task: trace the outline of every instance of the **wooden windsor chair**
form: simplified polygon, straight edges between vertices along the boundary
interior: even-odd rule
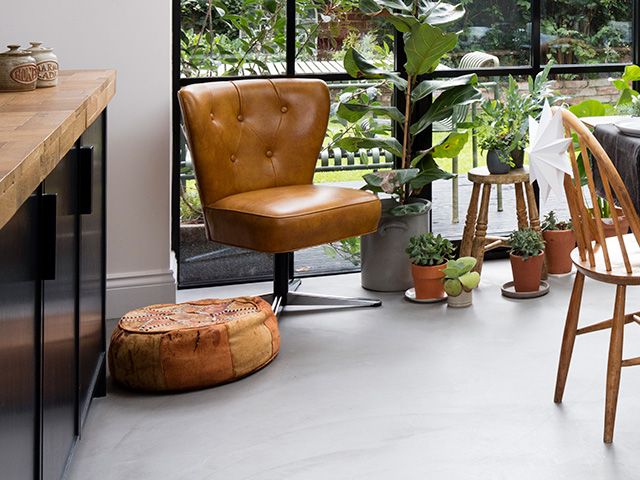
[[[562,111],[566,136],[576,135],[579,145],[579,153],[584,161],[584,168],[588,182],[588,193],[591,205],[596,205],[596,190],[594,182],[594,171],[588,159],[589,154],[602,180],[602,187],[607,201],[612,205],[617,204],[629,221],[632,233],[623,232],[616,214],[613,219],[616,236],[606,239],[598,208],[589,211],[581,185],[576,150],[573,145],[569,145],[569,155],[573,170],[573,178],[565,175],[564,186],[577,240],[577,247],[572,253],[572,260],[577,269],[565,324],[557,375],[554,401],[559,404],[562,400],[576,336],[605,329],[611,330],[607,372],[604,429],[604,443],[612,443],[620,380],[622,367],[640,365],[640,357],[622,359],[624,326],[634,321],[640,323],[639,312],[625,313],[625,305],[627,286],[640,285],[640,220],[625,185],[607,154],[588,128],[574,115],[565,109],[553,111]],[[613,318],[579,328],[578,324],[585,276],[600,282],[616,285]]]

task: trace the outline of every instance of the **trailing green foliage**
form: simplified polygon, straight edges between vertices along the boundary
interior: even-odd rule
[[[513,165],[510,154],[515,150],[521,150],[525,148],[528,141],[528,117],[538,119],[541,113],[545,102],[552,104],[564,99],[556,94],[552,89],[552,82],[547,79],[553,62],[551,62],[535,77],[528,76],[528,92],[520,92],[518,84],[511,75],[508,79],[508,85],[502,100],[483,100],[481,111],[476,123],[479,145],[484,151],[495,150],[501,162]]]
[[[542,230],[545,231],[572,230],[572,223],[570,219],[566,221],[558,219],[554,210],[550,210],[543,219],[541,226]]]
[[[480,274],[472,271],[478,261],[472,257],[461,257],[456,260],[448,260],[447,267],[443,270],[444,276],[444,288],[448,295],[453,296],[458,296],[464,291],[469,292],[478,286],[480,281]]]
[[[453,257],[455,248],[451,242],[439,234],[435,235],[432,233],[425,233],[423,234],[411,237],[406,252],[409,256],[411,262],[416,265],[423,266],[433,266],[443,264]]]
[[[530,228],[514,230],[510,235],[509,240],[512,254],[523,257],[525,261],[530,257],[540,255],[544,250],[545,243],[540,233]]]

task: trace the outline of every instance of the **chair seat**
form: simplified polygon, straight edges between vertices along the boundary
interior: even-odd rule
[[[625,234],[623,237],[632,270],[631,274],[627,273],[624,263],[620,246],[616,237],[611,237],[606,239],[611,265],[611,270],[607,272],[605,264],[603,252],[599,245],[594,243],[595,267],[591,267],[589,263],[588,254],[585,261],[581,261],[578,248],[574,249],[571,254],[572,261],[580,271],[589,277],[602,282],[615,284],[640,285],[640,247],[633,234]]]
[[[355,189],[317,185],[295,185],[255,190],[226,197],[205,208],[210,239],[221,243],[268,253],[283,253],[373,232],[377,229],[381,213],[381,205],[379,199],[371,193]]]

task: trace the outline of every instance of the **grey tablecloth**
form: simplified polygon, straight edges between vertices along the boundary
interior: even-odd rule
[[[634,203],[636,210],[640,212],[640,138],[628,136],[623,134],[613,125],[600,125],[595,128],[594,135],[607,153],[618,171],[624,182]],[[604,195],[601,179],[597,170],[597,165],[593,161],[594,169],[594,178],[599,195]]]

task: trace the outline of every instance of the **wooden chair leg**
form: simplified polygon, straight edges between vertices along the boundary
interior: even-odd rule
[[[471,255],[472,249],[473,239],[475,232],[477,219],[478,205],[478,201],[480,193],[480,189],[481,185],[477,183],[473,183],[472,192],[465,223],[462,242],[460,248],[460,256],[467,256]]]
[[[605,413],[604,438],[604,443],[611,443],[613,439],[615,420],[619,389],[622,359],[623,341],[625,321],[625,309],[626,285],[618,285],[616,291],[616,296],[611,333],[607,371]]]
[[[562,400],[576,336],[581,304],[585,275],[578,271],[575,278],[566,319],[563,336],[559,361],[556,382],[554,398],[554,403],[560,403]]]
[[[472,256],[476,258],[477,263],[473,270],[481,274],[483,264],[485,248],[485,244],[488,222],[488,214],[491,189],[491,184],[487,183],[483,185],[480,209],[476,225],[476,229],[473,241]]]

